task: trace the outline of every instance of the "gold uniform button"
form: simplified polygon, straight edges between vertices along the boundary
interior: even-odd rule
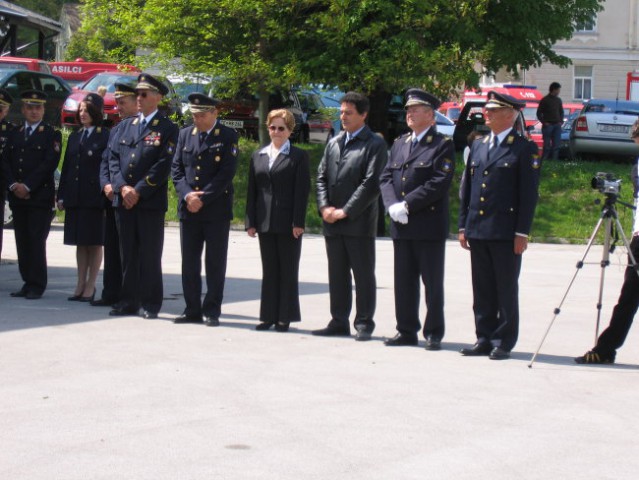
[[[482,186],[482,188],[486,188],[486,184],[484,183],[480,186]]]
[[[489,175],[488,174],[488,171],[484,171],[483,174],[485,176]]]
[[[484,197],[480,197],[480,201],[483,202],[485,201],[485,198]]]
[[[129,173],[128,178],[132,178],[132,174],[130,174]]]
[[[131,163],[127,166],[132,167],[133,167],[133,163]]]
[[[402,181],[406,181],[406,178],[404,177],[403,176]]]
[[[22,172],[22,169],[20,167],[19,172]]]
[[[197,191],[201,190],[200,189],[197,185],[194,189]]]
[[[201,154],[199,157],[198,155],[198,160],[201,160],[202,159]]]
[[[202,168],[199,166],[200,165],[196,166],[196,170],[200,170]]]
[[[403,192],[401,194],[403,198],[405,195],[405,193]]]
[[[199,177],[197,175],[195,178],[196,181],[199,181]]]
[[[133,158],[135,158],[135,154],[134,153],[130,156]]]
[[[484,211],[482,210],[480,210],[479,213],[480,215],[484,215]]]

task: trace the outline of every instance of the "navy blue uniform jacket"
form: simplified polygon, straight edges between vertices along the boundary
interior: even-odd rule
[[[233,216],[232,206],[233,202],[233,186],[232,181],[237,169],[238,137],[235,130],[220,124],[219,120],[205,140],[204,144],[200,147],[199,140],[199,132],[196,127],[192,126],[184,128],[180,131],[176,153],[172,165],[172,177],[178,197],[178,215],[181,220],[209,221],[216,220],[231,220]],[[197,191],[205,192],[200,198],[204,204],[201,210],[196,213],[188,212],[184,197],[189,193]]]
[[[388,209],[391,205],[403,201],[407,203],[409,212],[408,223],[404,225],[393,221],[391,223],[391,237],[397,239],[432,240],[445,240],[449,233],[449,203],[448,194],[454,171],[455,150],[452,141],[436,131],[434,125],[410,152],[411,133],[401,136],[393,144],[389,160],[381,176],[380,185],[384,206]]]
[[[109,136],[109,130],[103,127],[96,127],[82,146],[80,143],[83,133],[82,129],[71,134],[68,141],[61,175],[57,198],[63,201],[64,207],[99,208],[104,207],[104,202],[99,179],[100,166],[103,153],[107,147]]]
[[[534,143],[511,131],[501,144],[497,146],[488,158],[490,134],[475,141],[472,146],[464,175],[466,176],[461,193],[459,223],[460,230],[464,228],[466,238],[482,240],[513,240],[516,233],[529,235],[538,197],[538,188],[541,163]]]
[[[121,188],[126,185],[133,186],[140,196],[140,200],[134,208],[167,211],[168,205],[167,190],[172,161],[176,146],[178,133],[178,127],[168,119],[157,112],[143,133],[139,133],[139,117],[132,117],[124,120],[118,130],[117,144],[113,144],[109,151],[109,166],[112,184],[115,192],[113,207],[123,206],[120,192]]]
[[[14,183],[23,183],[30,189],[30,199],[19,199],[10,191],[8,196],[11,207],[29,207],[52,208],[54,203],[55,192],[54,173],[59,162],[61,149],[61,133],[49,125],[41,122],[37,129],[25,140],[24,125],[11,131],[7,145],[3,152],[3,166],[7,188]]]

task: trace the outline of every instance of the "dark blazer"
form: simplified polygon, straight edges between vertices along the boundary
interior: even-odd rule
[[[123,120],[122,126],[118,128],[118,135],[117,144],[109,149],[109,166],[113,188],[116,194],[113,201],[114,208],[123,205],[120,193],[121,188],[126,185],[133,186],[141,197],[135,208],[166,211],[168,204],[167,189],[173,156],[175,152],[179,127],[158,112],[143,132],[139,133],[139,117],[133,117]]]
[[[366,125],[363,130],[349,144],[345,146],[346,132],[342,132],[328,142],[318,169],[317,182],[317,203],[318,209],[328,206],[344,209],[348,217],[332,224],[323,222],[323,231],[326,236],[338,235],[375,237],[377,228],[379,187],[379,177],[387,161],[387,148],[385,140],[371,131]]]
[[[231,220],[233,216],[232,208],[234,191],[232,181],[237,169],[238,141],[237,133],[232,129],[223,125],[218,121],[201,146],[199,140],[199,131],[193,126],[184,128],[180,131],[176,153],[171,168],[172,177],[178,197],[178,215],[181,220],[194,221]],[[192,213],[187,210],[185,199],[186,195],[195,191],[206,192],[200,197],[204,205],[198,213]]]
[[[15,128],[15,125],[3,119],[0,123],[0,193],[0,200],[4,201],[6,197],[6,191],[7,185],[5,179],[5,173],[3,168],[1,168],[2,158],[3,153],[8,143],[9,135],[11,131]]]
[[[407,203],[409,212],[408,223],[404,225],[393,221],[391,223],[391,237],[399,239],[445,240],[449,233],[449,203],[448,194],[455,168],[455,152],[453,142],[438,132],[433,125],[411,152],[411,133],[406,134],[398,138],[393,144],[389,160],[380,178],[380,186],[384,205],[387,209],[395,203],[403,201]]]
[[[30,191],[30,199],[19,199],[10,191],[8,196],[11,207],[30,207],[53,208],[55,193],[54,172],[59,162],[61,149],[61,133],[42,121],[36,130],[25,140],[24,125],[11,131],[9,135],[8,143],[3,153],[3,166],[7,187],[17,182],[26,184]]]
[[[488,156],[490,134],[476,141],[472,145],[465,172],[466,180],[461,193],[459,223],[460,230],[464,228],[466,238],[482,240],[513,240],[515,233],[529,235],[538,197],[538,188],[541,163],[534,143],[511,131],[500,145]]]
[[[109,137],[108,129],[101,127],[96,127],[83,145],[81,145],[81,139],[85,129],[80,129],[69,136],[57,196],[58,200],[63,200],[64,207],[102,208],[104,204],[99,177],[103,153],[106,149]]]
[[[288,154],[280,153],[269,171],[269,155],[261,149],[253,153],[249,170],[245,225],[246,229],[254,228],[259,232],[290,234],[293,227],[304,228],[310,188],[310,175],[308,153],[292,145]]]

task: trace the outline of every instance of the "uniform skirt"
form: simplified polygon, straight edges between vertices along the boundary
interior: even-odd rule
[[[65,212],[64,237],[64,245],[90,246],[104,245],[105,215],[104,209],[100,208],[67,208]]]

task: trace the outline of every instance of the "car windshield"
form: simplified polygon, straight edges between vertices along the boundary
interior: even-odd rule
[[[528,121],[535,121],[536,123],[537,119],[536,113],[537,111],[537,107],[526,107],[522,110],[525,120]]]
[[[610,100],[590,100],[584,108],[584,113],[606,113],[626,115],[639,115],[639,102],[620,101]]]
[[[82,90],[93,91],[97,91],[99,86],[105,86],[107,89],[107,93],[114,93],[115,89],[114,85],[116,82],[120,83],[135,84],[136,76],[128,75],[124,75],[117,73],[101,73],[96,75],[86,82],[81,88]]]
[[[444,115],[437,111],[435,111],[436,117],[436,121],[437,125],[441,125],[454,126],[454,122]]]
[[[173,85],[178,96],[185,102],[191,93],[199,93],[208,94],[211,88],[209,83],[180,82],[172,84]]]
[[[15,73],[15,70],[11,69],[0,69],[0,82],[4,82],[6,78],[10,76],[14,73]]]

